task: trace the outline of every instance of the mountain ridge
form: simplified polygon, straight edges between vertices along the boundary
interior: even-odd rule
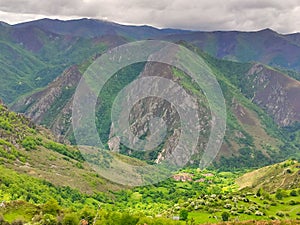
[[[297,71],[300,64],[297,60],[300,55],[300,47],[295,44],[296,40],[292,40],[270,29],[266,29],[256,32],[223,31],[209,32],[200,32],[168,30],[166,31],[144,26],[129,26],[103,21],[84,19],[66,21],[43,19],[0,29],[0,36],[4,46],[10,46],[17,54],[18,58],[24,57],[28,58],[28,62],[18,65],[18,71],[14,72],[8,62],[12,62],[16,55],[11,55],[12,50],[8,49],[0,60],[2,72],[0,77],[3,81],[0,96],[4,97],[5,102],[12,103],[12,109],[25,113],[36,122],[43,123],[49,127],[63,140],[65,136],[69,136],[70,127],[71,97],[76,87],[76,83],[90,63],[107,50],[120,45],[145,38],[170,41],[183,44],[201,55],[216,73],[226,95],[232,121],[229,137],[224,143],[223,149],[229,157],[234,157],[245,151],[255,153],[266,148],[264,152],[265,161],[270,163],[272,160],[266,152],[272,152],[253,130],[263,135],[268,141],[272,140],[271,136],[279,135],[280,141],[284,139],[280,133],[283,126],[288,127],[300,119],[296,116],[299,111],[297,100],[299,93],[299,84],[285,73],[273,69],[267,66],[277,66],[287,70]],[[284,157],[288,150],[286,139],[281,144],[273,142],[271,146],[278,150],[283,149]],[[179,73],[177,79],[189,88],[193,88],[192,83]],[[103,125],[103,135],[109,137],[110,128],[107,121]],[[256,64],[262,66],[262,72],[254,69],[250,74],[248,66]],[[74,81],[71,77],[64,76],[64,71],[71,74],[73,69],[74,75]],[[250,120],[255,121],[259,129],[247,124]],[[168,77],[173,77],[176,71],[171,71]],[[297,136],[297,130],[287,136]],[[118,87],[112,86],[114,88],[121,88],[121,83],[115,82]],[[111,100],[111,94],[106,94],[105,98]],[[109,112],[104,112],[104,118],[105,122]],[[43,109],[43,116],[39,113],[39,109]],[[9,75],[9,80],[5,79],[5,74]],[[243,112],[248,112],[246,116],[242,117]],[[277,124],[270,122],[272,117]],[[246,161],[242,160],[241,164],[246,164]],[[226,163],[231,164],[232,160]],[[46,117],[48,121],[43,121]]]
[[[49,22],[68,23],[84,21],[93,21],[103,23],[112,24],[117,26],[134,27],[144,27],[153,28],[157,30],[172,30],[176,31],[197,32],[205,32],[209,33],[214,32],[236,32],[247,33],[268,32],[276,33],[287,36],[299,35],[300,33],[300,32],[288,33],[280,33],[275,30],[272,29],[267,27],[256,30],[249,30],[245,31],[237,30],[200,30],[194,29],[192,30],[188,29],[176,28],[168,27],[158,28],[154,26],[146,24],[140,25],[129,25],[118,22],[111,21],[102,19],[92,18],[84,18],[68,19],[62,20],[64,19],[53,19],[45,17],[45,18],[38,19],[30,21],[20,22],[12,24],[10,24],[4,21],[0,21],[0,23],[6,24],[10,26],[26,26],[29,24],[38,22],[43,21]]]
[[[233,62],[215,59],[200,52],[214,70],[220,70],[215,74],[222,73],[216,76],[221,81],[226,78],[226,83],[220,85],[226,90],[230,88],[230,91],[225,91],[225,95],[231,95],[226,99],[228,110],[234,119],[230,122],[235,125],[228,126],[227,134],[219,155],[217,161],[220,161],[228,167],[234,159],[242,156],[246,152],[256,154],[264,153],[258,157],[256,163],[271,163],[281,153],[286,157],[289,153],[282,150],[281,149],[285,142],[282,142],[282,137],[275,141],[274,134],[270,134],[270,131],[279,134],[279,128],[273,127],[261,119],[262,116],[269,118],[275,115],[280,115],[276,112],[270,112],[268,116],[259,111],[253,107],[254,102],[258,103],[266,98],[258,95],[253,103],[253,96],[259,88],[252,89],[252,80],[260,79],[254,68],[258,65],[266,71],[263,76],[267,74],[279,73],[279,76],[285,77],[285,75],[270,69],[266,66],[259,64],[244,64],[240,63],[237,67]],[[63,140],[71,135],[71,126],[72,96],[75,91],[76,83],[80,81],[81,75],[78,71],[78,66],[73,66],[44,89],[15,103],[12,107],[13,110],[19,111],[30,117],[36,122],[44,124],[51,128],[53,132]],[[137,117],[137,121],[134,130],[140,135],[144,135],[145,124],[139,121],[146,121],[149,111],[151,111],[152,100],[147,100],[147,104],[150,108],[139,108],[144,104],[137,104],[132,110],[132,115]],[[163,74],[182,85],[191,86],[184,76],[179,73],[175,77],[172,70],[158,65],[151,66],[147,63],[142,73],[150,74],[158,70]],[[111,149],[118,152],[121,151],[127,154],[116,138],[107,133],[108,143]],[[280,126],[280,121],[285,119],[290,114],[284,113],[288,108],[283,106],[277,108],[283,111],[277,122]],[[161,111],[169,111],[164,103],[156,105],[156,110]],[[106,112],[102,110],[98,121],[106,120],[107,115],[102,113]],[[260,105],[261,107],[275,104],[271,100]],[[241,165],[247,166],[247,159],[250,166],[250,160],[245,158],[245,162],[241,160]],[[39,113],[34,109],[44,109],[46,106],[47,110],[43,113]],[[63,93],[67,87],[71,91],[69,96]],[[176,120],[176,115],[170,114],[170,121]],[[102,127],[104,131],[113,129],[113,127]],[[115,90],[116,86],[106,87],[110,90]],[[231,161],[226,161],[220,159],[224,156]],[[271,75],[267,83],[271,83],[273,74]],[[112,93],[104,95],[106,98],[111,97]],[[275,154],[273,160],[269,153]],[[236,85],[231,91],[230,85]],[[165,148],[165,154],[168,148],[168,143]],[[243,73],[238,67],[243,67]],[[186,90],[192,93],[196,90]],[[55,112],[50,115],[46,112]],[[243,93],[248,99],[242,97]],[[22,111],[22,107],[28,108]],[[49,99],[51,103],[47,105]],[[106,126],[110,124],[102,123]],[[249,80],[248,77],[254,77]],[[52,93],[60,93],[55,95]],[[157,157],[152,160],[157,160]],[[284,160],[284,157],[279,160]],[[241,83],[232,82],[237,81]],[[112,84],[116,83],[115,80]],[[158,157],[154,154],[153,156]]]

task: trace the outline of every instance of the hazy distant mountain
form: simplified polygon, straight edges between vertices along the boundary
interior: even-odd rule
[[[35,21],[18,24],[13,27],[17,28],[21,27],[26,28],[32,26],[48,31],[58,34],[76,36],[82,37],[86,37],[90,38],[105,35],[120,35],[130,39],[144,39],[156,37],[161,35],[183,33],[189,32],[191,31],[186,31],[174,29],[159,29],[149,26],[136,26],[122,25],[112,22],[102,20],[90,19],[83,19],[65,21],[47,19],[43,19]]]
[[[214,32],[197,32],[182,34],[169,35],[163,38],[166,40],[176,41],[183,40],[193,44],[212,55],[218,58],[220,58],[243,62],[256,61],[276,67],[288,69],[293,69],[299,72],[300,70],[300,34],[283,35],[269,29],[265,29],[257,32],[244,32],[234,31],[224,32],[220,31]]]

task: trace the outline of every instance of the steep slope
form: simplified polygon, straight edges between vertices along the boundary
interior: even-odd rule
[[[74,147],[57,143],[50,131],[42,127],[34,125],[32,122],[23,116],[9,111],[4,105],[0,104],[0,158],[1,164],[20,173],[25,174],[50,182],[55,185],[69,187],[77,189],[85,193],[92,193],[97,191],[116,190],[120,188],[120,186],[112,183],[98,176],[95,171],[90,168],[85,162],[79,150]]]
[[[300,82],[289,77],[284,74],[273,69],[272,68],[268,68],[262,65],[256,64],[247,72],[246,77],[247,81],[244,83],[248,83],[248,91],[251,87],[249,86],[252,85],[252,91],[246,94],[253,96],[249,96],[256,104],[265,109],[267,113],[271,115],[279,126],[287,126],[297,121],[300,122],[300,106],[299,102],[300,94]]]
[[[0,41],[1,52],[0,61],[0,77],[1,81],[0,84],[1,90],[0,97],[4,99],[7,102],[11,102],[16,99],[19,93],[26,93],[31,91],[35,89],[33,85],[36,81],[38,72],[41,71],[47,67],[43,62],[35,57],[30,53],[20,47],[10,43]]]
[[[66,69],[72,65],[81,63],[88,58],[108,48],[107,47],[105,41],[101,40],[103,36],[107,39],[124,39],[119,44],[130,41],[144,39],[161,39],[175,42],[183,40],[197,46],[206,52],[218,58],[227,59],[243,62],[254,61],[280,68],[285,69],[300,71],[300,51],[298,34],[282,35],[268,29],[256,32],[196,32],[168,29],[158,29],[147,26],[127,26],[105,21],[89,19],[84,19],[65,21],[45,19],[14,25],[10,25],[2,23],[0,27],[0,41],[2,52],[0,60],[1,66],[0,76],[2,87],[0,93],[0,97],[7,103],[11,103],[22,95],[27,94],[38,88],[44,87],[52,81]]]
[[[228,117],[226,135],[220,153],[217,158],[218,166],[224,169],[243,167],[252,167],[265,165],[285,159],[296,152],[293,142],[289,142],[269,116],[274,115],[258,107],[247,94],[248,89],[252,90],[252,85],[247,79],[255,64],[246,64],[216,59],[196,49],[198,53],[205,59],[217,76],[226,99]],[[203,132],[198,148],[204,150],[210,128],[209,121],[203,119],[210,117],[205,97],[185,74],[173,68],[159,64],[146,63],[145,65],[140,65],[122,70],[123,76],[116,74],[105,86],[99,97],[98,127],[101,140],[108,144],[111,150],[153,162],[159,162],[173,145],[178,137],[178,130],[168,130],[169,140],[160,146],[151,154],[131,151],[119,143],[119,138],[111,136],[110,131],[114,129],[110,119],[110,109],[116,95],[123,87],[138,77],[150,76],[159,73],[163,76],[176,82],[182,86],[192,95],[199,99],[203,106],[200,110]],[[23,112],[36,122],[47,125],[62,141],[66,137],[72,137],[71,121],[72,103],[72,95],[81,76],[78,66],[73,66],[64,73],[46,88],[17,102],[12,108],[17,111]],[[146,138],[149,134],[147,122],[153,115],[166,115],[171,128],[178,127],[178,114],[165,102],[151,97],[135,104],[131,112],[133,122],[132,128],[138,136]],[[285,105],[279,105],[279,110],[286,110]],[[282,77],[292,80],[282,73],[276,72]],[[252,76],[260,76],[252,72]],[[270,82],[270,90],[273,87]],[[267,72],[271,69],[265,68]],[[165,152],[161,155],[163,148]],[[276,98],[276,92],[273,97]]]
[[[221,61],[211,58],[210,60],[215,66],[219,68],[230,81],[234,85],[241,90],[242,94],[267,112],[279,126],[288,126],[298,121],[300,113],[299,104],[297,100],[300,96],[300,82],[297,80],[290,77],[285,73],[268,66],[258,63],[245,64],[226,61]],[[231,67],[235,67],[239,69],[236,73],[233,68]]]
[[[140,38],[151,38],[155,37],[173,41],[185,40],[198,46],[219,58],[226,58],[242,61],[256,60],[271,64],[289,69],[296,69],[298,53],[297,38],[279,34],[271,30],[264,30],[257,32],[183,32],[172,30],[159,30],[147,27],[130,27],[108,22],[85,19],[69,21],[64,21],[43,19],[13,26],[3,25],[0,32],[5,44],[13,45],[19,55],[26,54],[31,61],[25,62],[19,71],[26,71],[25,80],[28,88],[22,89],[22,83],[15,74],[11,73],[12,81],[5,84],[8,88],[3,88],[5,100],[10,102],[25,93],[44,87],[21,98],[11,108],[17,111],[23,112],[35,122],[45,125],[51,129],[57,136],[59,141],[63,141],[67,138],[72,141],[72,129],[70,125],[72,108],[72,96],[82,73],[93,60],[106,49]],[[295,152],[298,140],[297,120],[299,122],[299,105],[297,100],[299,96],[299,82],[291,78],[286,74],[293,74],[297,80],[297,72],[281,72],[258,63],[242,63],[220,60],[209,56],[186,42],[181,42],[201,55],[215,72],[223,90],[228,108],[228,128],[222,148],[222,152],[217,158],[223,165],[235,167],[232,162],[238,158],[238,165],[251,166],[262,165],[284,159]],[[146,75],[152,71],[162,70],[167,77],[185,86],[187,91],[194,93],[193,82],[177,71],[170,68],[155,66],[151,69],[148,64],[122,70],[126,78],[122,80],[116,78],[106,85],[106,92],[100,96],[97,124],[101,138],[106,144],[109,140],[110,147],[127,154],[131,151],[118,144],[118,138],[111,137],[110,107],[118,91],[137,77]],[[133,125],[137,134],[145,139],[149,133],[145,122],[155,104],[153,99],[148,99],[149,108],[143,108],[144,103],[140,102],[135,107],[132,112],[135,118],[139,117],[140,122]],[[173,115],[170,123],[175,126],[177,116],[166,103],[160,102],[155,113],[169,112]],[[9,49],[2,59],[5,60],[4,71],[12,72],[8,67],[12,57]],[[154,153],[145,159],[158,160],[159,153],[169,144],[165,143]],[[286,65],[274,63],[275,59],[282,56],[285,60]],[[22,69],[28,64],[37,69],[33,77],[31,67],[27,70]],[[208,131],[210,126],[202,120],[204,128]],[[205,102],[204,96],[197,92],[198,98]],[[12,82],[17,82],[21,87],[12,86]],[[278,128],[271,118],[280,126]],[[247,161],[250,155],[252,160]],[[55,80],[58,74],[62,74]],[[117,35],[124,35],[125,38]]]
[[[52,33],[63,35],[67,35],[90,38],[105,35],[121,35],[131,40],[150,39],[161,39],[175,42],[183,40],[199,47],[204,51],[218,58],[227,59],[243,62],[255,61],[272,66],[300,71],[300,63],[299,65],[300,53],[299,34],[283,35],[269,29],[265,29],[257,32],[243,32],[235,31],[217,32],[188,31],[172,29],[158,29],[148,26],[126,26],[111,22],[91,19],[82,19],[65,21],[46,19],[40,20],[14,25],[15,28],[22,28],[27,29],[33,26]]]
[[[30,93],[36,89],[44,87],[62,73],[65,69],[74,64],[81,63],[112,46],[119,45],[127,41],[119,36],[106,36],[89,39],[70,35],[64,35],[56,34],[50,31],[43,30],[36,26],[31,25],[27,27],[0,26],[0,45],[1,49],[0,64],[0,88],[1,86],[0,97],[7,103],[11,103],[21,96]]]
[[[299,61],[300,57],[300,46],[296,34],[289,36],[279,34],[269,29],[265,29],[257,32],[243,32],[235,31],[223,32],[219,31],[213,32],[197,32],[165,36],[164,39],[167,40],[178,41],[183,40],[201,48],[203,51],[207,52],[213,56],[222,59],[228,59],[241,62],[247,62],[254,61],[269,65],[274,67],[278,67],[300,71],[300,65]]]
[[[11,109],[20,112],[24,112],[26,116],[30,118],[36,123],[45,125],[53,131],[57,136],[60,141],[63,141],[65,137],[69,135],[70,125],[71,121],[70,120],[71,113],[72,97],[79,82],[81,78],[81,74],[77,66],[72,66],[64,71],[62,75],[49,84],[46,88],[31,95],[22,99],[12,106]]]

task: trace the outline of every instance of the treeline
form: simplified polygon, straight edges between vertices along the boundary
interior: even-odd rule
[[[14,207],[16,210],[16,212],[21,209],[26,211],[27,215],[24,215],[12,221],[7,221],[0,213],[0,225],[21,225],[25,224],[48,225],[79,225],[77,224],[85,225],[89,224],[100,225],[166,225],[184,225],[182,224],[195,225],[191,222],[176,221],[169,218],[157,218],[149,217],[144,215],[138,214],[123,213],[114,211],[101,210],[101,209],[97,211],[86,207],[81,210],[74,212],[70,209],[66,210],[61,210],[58,204],[54,201],[50,201],[45,204],[35,207],[31,206],[24,202],[17,201],[10,204],[8,207]],[[25,221],[27,216],[30,217],[32,212],[36,213],[35,214],[30,221],[32,222]]]

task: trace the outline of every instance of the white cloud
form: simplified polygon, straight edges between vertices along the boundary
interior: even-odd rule
[[[162,0],[158,1],[138,0],[53,0],[49,1],[31,0],[0,0],[0,14],[1,20],[12,23],[46,17],[53,18],[66,19],[84,17],[89,17],[102,19],[104,18],[121,23],[138,24],[147,24],[159,27],[168,27],[201,30],[259,30],[267,27],[283,33],[295,32],[300,31],[300,9],[298,0],[229,0],[225,1],[219,0]]]

